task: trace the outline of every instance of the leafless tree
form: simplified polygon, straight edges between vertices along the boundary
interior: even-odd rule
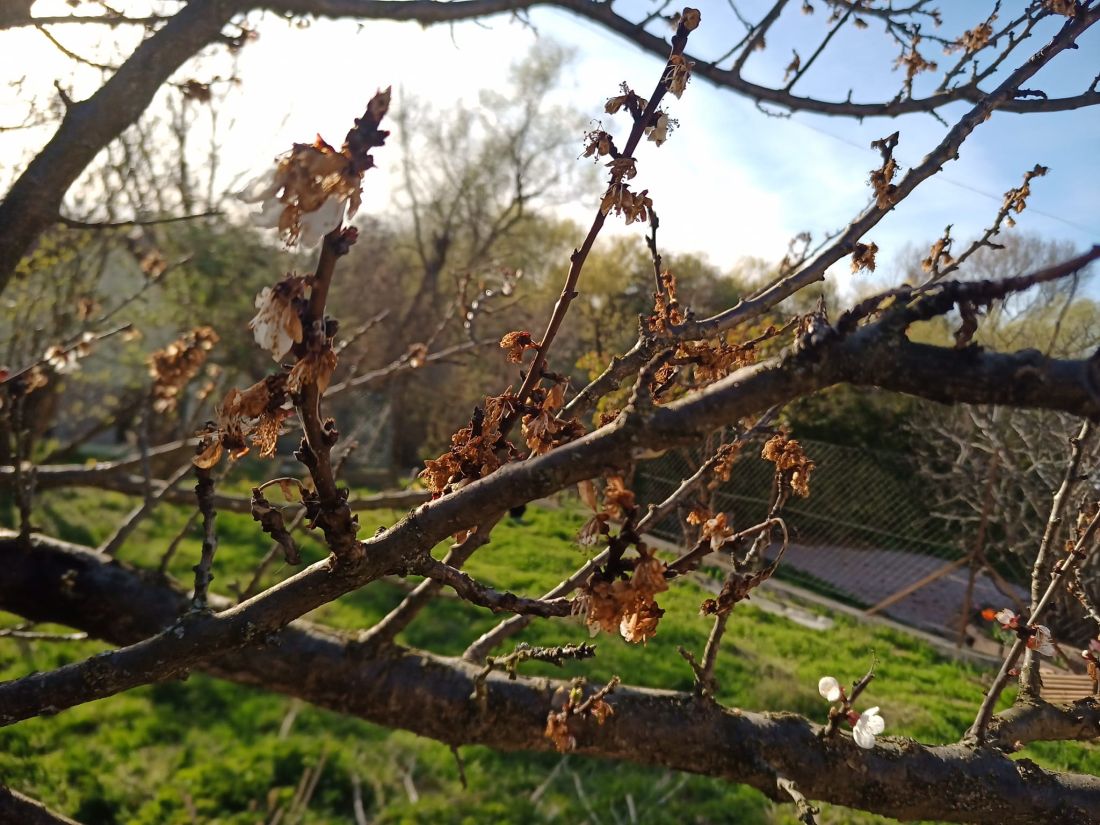
[[[14,461],[0,472],[18,505],[18,529],[0,536],[0,606],[32,621],[60,622],[117,646],[87,660],[0,684],[0,723],[9,724],[199,670],[453,744],[479,743],[508,750],[563,750],[722,777],[796,804],[803,822],[814,821],[810,800],[823,800],[910,820],[1099,822],[1100,780],[1009,759],[1011,752],[1036,739],[1090,740],[1098,736],[1100,702],[1049,705],[1036,692],[1036,655],[1047,652],[1046,610],[1095,549],[1100,515],[1093,493],[1080,502],[1090,425],[1082,425],[1067,453],[1034,566],[1029,604],[999,617],[1017,639],[969,729],[953,744],[928,744],[882,736],[881,718],[861,706],[871,673],[847,690],[826,677],[819,687],[832,709],[820,719],[726,709],[714,701],[711,681],[728,613],[776,569],[762,550],[786,542],[785,502],[808,491],[814,467],[797,442],[768,423],[776,407],[838,383],[877,387],[941,402],[1055,410],[1085,420],[1100,414],[1098,357],[1054,357],[1039,351],[999,352],[974,345],[982,310],[1039,285],[1065,282],[1100,256],[1100,246],[1027,273],[997,280],[950,281],[942,243],[933,247],[924,282],[896,285],[830,320],[823,308],[755,330],[839,262],[872,269],[877,248],[867,233],[957,154],[962,143],[996,110],[1038,114],[1100,103],[1094,79],[1069,97],[1049,97],[1025,85],[1100,20],[1100,4],[1057,0],[1024,4],[1003,25],[991,14],[948,42],[958,56],[933,95],[914,97],[912,79],[932,66],[918,49],[936,15],[929,3],[819,2],[832,21],[819,46],[794,60],[782,85],[762,86],[745,80],[741,71],[788,5],[778,1],[722,58],[691,57],[686,45],[702,20],[694,8],[676,12],[671,44],[651,31],[666,7],[638,22],[622,17],[609,2],[551,1],[668,58],[647,97],[625,87],[607,101],[610,126],[589,133],[587,153],[607,162],[608,181],[589,229],[571,256],[559,299],[540,336],[515,329],[500,344],[522,366],[514,392],[493,388],[445,453],[427,463],[425,501],[387,530],[362,538],[338,468],[349,425],[327,417],[341,334],[329,313],[329,291],[351,246],[371,242],[345,223],[377,153],[385,152],[389,92],[378,92],[340,146],[298,143],[252,191],[287,242],[321,242],[311,275],[286,277],[262,291],[253,332],[280,366],[248,388],[226,390],[197,443],[142,445],[137,455],[96,466],[33,466],[28,441],[27,400],[111,333],[60,343],[4,376],[3,397]],[[662,268],[653,198],[634,181],[648,161],[643,150],[669,137],[668,96],[683,94],[693,74],[774,106],[856,117],[938,110],[959,101],[968,107],[918,165],[902,173],[894,157],[898,133],[874,142],[873,200],[840,234],[785,261],[773,281],[713,317],[698,318],[677,297],[675,275]],[[18,177],[0,205],[0,286],[59,214],[60,199],[90,162],[145,110],[157,89],[190,57],[209,43],[234,39],[223,30],[256,4],[195,0],[174,13],[130,19],[111,11],[88,25],[143,26],[150,34],[87,101],[70,101],[55,135]],[[719,549],[738,560],[718,596],[702,605],[716,619],[706,650],[692,660],[698,682],[695,694],[660,692],[612,681],[593,691],[507,672],[526,657],[586,656],[579,647],[516,655],[503,672],[483,657],[525,621],[583,615],[586,624],[640,642],[655,634],[663,613],[656,598]],[[125,479],[142,501],[126,520],[135,524],[192,471],[203,542],[192,588],[152,577],[111,558],[111,547],[80,548],[33,531],[35,489]],[[582,282],[585,262],[607,220],[647,226],[653,263],[654,312],[641,320],[637,343],[572,397],[554,363],[554,343]],[[541,598],[502,592],[460,570],[505,510],[574,485],[594,514],[584,533],[601,551]],[[276,485],[300,500],[299,513],[331,553],[266,590],[232,601],[209,590],[218,544],[215,514],[221,506],[248,509],[290,564],[298,560],[291,524],[266,495]],[[733,527],[722,513],[694,512],[700,540],[673,559],[659,558],[645,542],[646,525],[677,507],[698,486],[728,471],[738,449],[761,430],[775,471],[770,512],[760,524]],[[806,98],[794,92],[839,27],[881,20],[902,51],[903,88],[890,100],[863,103]],[[511,615],[460,658],[403,648],[393,638],[443,586],[476,606]],[[624,481],[625,464],[648,450],[695,444],[730,424],[739,428],[670,498],[645,512]],[[263,7],[280,13],[448,21],[508,10],[520,15],[533,4],[485,0],[445,3],[378,0],[269,0]],[[388,575],[425,577],[400,606],[356,640],[301,619],[304,614]],[[258,479],[248,500],[220,495],[216,487],[232,456],[275,453],[280,431],[299,426],[303,477]],[[155,356],[150,402],[171,408],[204,361],[209,335],[200,328]],[[953,313],[960,319],[954,347],[916,343],[907,336],[912,325]],[[16,793],[0,798],[11,822],[50,816]],[[591,428],[585,422],[600,398],[626,384],[628,400]],[[1026,651],[1020,701],[1001,714],[993,708]],[[1017,49],[1043,21],[1057,21],[1050,39],[1022,60]],[[413,369],[441,353],[418,350],[373,374]],[[1071,503],[1081,507],[1067,548],[1052,540]],[[19,6],[3,17],[4,26],[41,24]],[[1025,204],[1030,177],[1005,197],[1014,212]],[[173,472],[161,479],[154,458],[172,456]],[[453,537],[449,555],[436,560],[431,548]],[[678,219],[670,203],[661,220]]]

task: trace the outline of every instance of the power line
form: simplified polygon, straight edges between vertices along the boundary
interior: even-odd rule
[[[830,132],[805,121],[791,118],[790,121],[805,128],[862,151],[866,151],[867,147],[863,144]],[[977,188],[939,173],[934,179],[984,197],[998,203],[1003,201],[1003,195],[997,195]],[[1056,215],[1029,206],[1027,211],[1068,226],[1076,230],[1094,235],[1100,235],[1100,230],[1070,221]]]

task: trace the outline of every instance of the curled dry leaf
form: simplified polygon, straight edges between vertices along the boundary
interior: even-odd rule
[[[286,527],[280,510],[272,505],[263,495],[259,488],[253,488],[250,506],[250,511],[253,519],[259,523],[264,533],[268,533],[283,549],[287,564],[298,564],[301,560],[296,544]]]

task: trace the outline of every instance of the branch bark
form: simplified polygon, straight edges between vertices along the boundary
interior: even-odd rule
[[[946,402],[997,403],[1062,410],[1083,416],[1100,416],[1100,398],[1095,391],[1095,362],[1050,359],[1037,352],[1005,354],[955,350],[907,342],[888,317],[842,338],[826,338],[821,344],[744,368],[700,392],[663,407],[636,411],[630,404],[614,423],[537,458],[512,464],[449,495],[430,502],[387,531],[360,543],[363,553],[336,565],[331,558],[317,563],[250,600],[215,615],[190,615],[153,637],[123,649],[0,686],[0,723],[8,724],[51,709],[62,709],[148,683],[177,676],[215,655],[245,647],[317,607],[387,574],[403,574],[424,564],[435,544],[505,509],[545,496],[618,465],[637,448],[663,448],[697,441],[716,428],[842,381],[885,388]]]
[[[714,776],[754,786],[775,800],[788,799],[776,784],[779,776],[794,782],[805,797],[863,809],[905,820],[950,818],[962,822],[995,823],[1028,821],[1095,823],[1100,805],[1100,778],[1049,772],[1026,760],[1011,760],[997,749],[923,745],[907,740],[880,739],[873,751],[859,748],[846,736],[822,739],[820,726],[796,715],[734,712],[684,693],[619,686],[609,700],[616,711],[603,725],[591,724],[579,732],[579,753]],[[452,745],[479,744],[510,751],[549,751],[553,746],[543,733],[554,692],[563,682],[492,672],[483,680],[484,701],[470,699],[483,668],[472,663],[391,647],[377,656],[342,633],[297,621],[273,637],[253,639],[253,644],[233,655],[212,657],[205,670],[222,678],[299,697],[326,708],[387,726],[407,729]],[[7,574],[0,579],[0,606],[31,619],[76,625],[115,644],[129,644],[172,621],[187,604],[187,595],[163,581],[155,581],[121,563],[107,563],[90,549],[37,537],[31,546],[0,538],[0,561]],[[64,601],[53,598],[60,581],[69,581],[69,597]],[[226,607],[225,600],[211,598],[213,607]]]

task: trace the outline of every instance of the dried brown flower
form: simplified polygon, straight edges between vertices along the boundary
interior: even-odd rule
[[[154,411],[165,414],[176,408],[181,391],[199,372],[206,360],[209,352],[220,339],[211,326],[195,327],[162,349],[152,353],[149,358],[149,373],[153,380],[152,391]]]
[[[694,62],[688,60],[681,55],[672,55],[669,59],[667,72],[663,80],[666,84],[670,93],[679,99],[682,95],[690,78]]]
[[[1021,186],[1011,189],[1005,193],[1002,207],[1002,211],[1010,211],[1020,214],[1026,207],[1026,202],[1031,193],[1030,183],[1034,178],[1043,176],[1049,171],[1048,167],[1037,164],[1033,169],[1025,173]],[[1010,226],[1015,224],[1010,217],[1008,221]]]
[[[785,433],[779,432],[765,443],[761,454],[764,459],[773,462],[776,467],[776,472],[783,484],[800,497],[809,497],[809,478],[816,465],[805,454],[800,443]]]
[[[523,354],[528,349],[538,349],[538,345],[533,343],[530,332],[526,331],[513,331],[504,335],[500,341],[500,348],[505,349],[508,361],[514,363],[521,363]]]
[[[263,209],[253,220],[259,226],[276,227],[289,245],[300,241],[307,246],[312,246],[342,222],[346,208],[349,217],[354,216],[359,206],[361,197],[361,175],[350,158],[327,143],[318,136],[313,144],[294,144],[292,150],[278,159],[274,169],[253,180],[239,196],[247,202],[263,202]]]
[[[287,391],[295,395],[300,394],[305,387],[311,384],[316,384],[319,393],[322,394],[327,390],[336,367],[338,359],[336,354],[329,346],[321,350],[309,352],[297,361],[288,376],[287,381]]]
[[[729,524],[725,513],[718,514],[704,522],[700,538],[709,541],[712,551],[717,551],[734,532],[733,527]]]
[[[800,56],[796,50],[792,50],[793,55],[792,59],[785,69],[784,82],[788,81],[790,78],[798,72],[801,65],[801,60]]]
[[[1077,15],[1077,6],[1075,0],[1044,0],[1044,6],[1051,11],[1071,18]]]
[[[993,32],[993,23],[997,18],[998,14],[994,13],[983,22],[962,34],[954,45],[963,49],[968,53],[976,52],[984,48],[988,44]]]
[[[851,267],[852,272],[858,272],[865,269],[874,272],[876,264],[875,257],[878,250],[877,244],[873,242],[866,244],[857,241],[853,249]]]
[[[612,136],[606,132],[598,129],[590,132],[585,135],[586,146],[583,155],[585,157],[591,157],[595,156],[597,158],[609,155],[613,157],[617,155]]]

